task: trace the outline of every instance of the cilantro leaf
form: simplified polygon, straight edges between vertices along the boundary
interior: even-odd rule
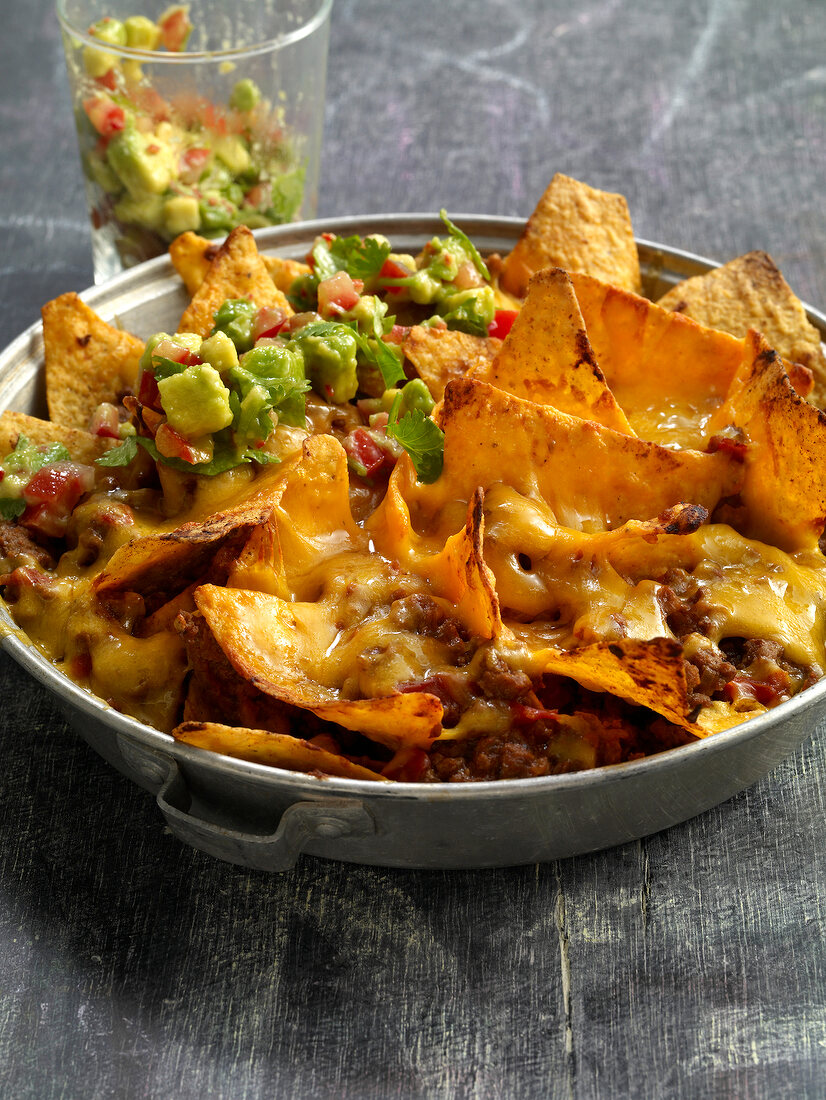
[[[379,240],[373,237],[360,238],[356,235],[348,238],[335,238],[330,245],[330,250],[333,256],[340,265],[340,269],[348,272],[352,277],[366,281],[378,274],[391,251],[389,242]]]
[[[440,216],[451,236],[457,239],[464,247],[470,256],[475,266],[484,279],[490,281],[490,272],[476,247],[464,232],[450,220],[444,208],[440,209]]]
[[[348,237],[336,237],[328,243],[324,238],[317,241],[312,251],[315,275],[321,280],[328,278],[340,271],[346,271],[351,277],[366,281],[378,274],[391,251],[389,242],[379,240],[373,237],[362,238],[356,235]]]
[[[109,450],[95,460],[98,466],[112,467],[125,466],[132,462],[138,451],[138,445],[135,435],[126,437],[120,445]]]
[[[250,449],[240,452],[230,443],[216,437],[214,458],[208,462],[192,464],[178,458],[161,456],[153,439],[142,437],[135,437],[142,447],[150,454],[153,459],[173,468],[187,473],[214,476],[242,464],[254,461],[262,465],[281,461],[276,455],[255,449]]]
[[[418,409],[411,410],[399,419],[396,418],[401,402],[401,393],[394,402],[386,430],[388,437],[393,438],[402,446],[411,458],[419,481],[429,483],[435,482],[442,473],[444,454],[444,434],[435,422]]]
[[[22,515],[26,508],[25,502],[20,498],[0,498],[0,516],[3,520],[10,521]]]

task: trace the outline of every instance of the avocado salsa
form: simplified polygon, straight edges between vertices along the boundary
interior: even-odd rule
[[[281,112],[249,77],[236,80],[225,103],[217,103],[186,89],[164,97],[143,69],[151,54],[183,52],[192,30],[187,5],[173,5],[155,22],[140,15],[121,20],[108,16],[92,24],[87,31],[101,46],[78,46],[70,63],[76,65],[80,87],[76,115],[84,171],[91,200],[94,230],[111,230],[124,267],[162,253],[170,240],[189,229],[209,238],[222,237],[240,223],[254,229],[291,221],[299,215],[304,192],[305,166],[296,153],[284,126]],[[106,46],[134,52],[134,56],[109,52]]]
[[[280,461],[279,428],[313,430],[321,423],[341,438],[352,475],[368,489],[380,490],[401,453],[408,452],[421,482],[436,481],[443,466],[443,434],[431,416],[435,401],[421,377],[408,378],[401,344],[413,323],[481,335],[505,336],[516,313],[496,307],[491,275],[469,238],[442,212],[448,235],[430,239],[417,257],[395,253],[385,236],[317,237],[307,259],[308,272],[294,281],[287,296],[292,312],[277,305],[259,307],[248,298],[226,299],[214,313],[212,331],[204,338],[194,332],[156,333],[145,343],[136,384],[119,405],[99,404],[87,429],[116,443],[97,460],[98,467],[140,467],[139,455],[149,456],[158,466],[211,477],[248,463],[262,466]],[[93,469],[69,461],[64,447],[41,452],[22,437],[0,468],[0,518],[24,517],[27,526],[53,536],[59,533],[77,501],[94,481]]]

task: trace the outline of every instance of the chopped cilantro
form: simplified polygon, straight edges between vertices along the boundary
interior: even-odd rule
[[[108,467],[126,466],[137,456],[138,447],[135,435],[130,435],[118,446],[110,449],[96,460],[97,465]]]
[[[393,438],[401,445],[411,458],[419,481],[429,483],[436,481],[442,472],[444,455],[444,434],[435,422],[424,414],[420,409],[413,408],[397,420],[402,403],[402,392],[396,398],[390,413],[386,433],[389,438]]]
[[[475,266],[484,279],[490,281],[490,273],[477,248],[464,232],[450,220],[444,208],[440,209],[440,216],[450,234],[459,241],[470,256]]]

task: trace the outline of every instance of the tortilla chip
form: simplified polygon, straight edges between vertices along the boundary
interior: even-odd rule
[[[235,758],[294,771],[382,782],[391,782],[378,773],[348,760],[345,756],[331,752],[311,742],[284,734],[222,725],[214,722],[184,722],[171,732],[176,740],[200,748]]]
[[[183,281],[190,298],[194,296],[206,277],[212,261],[220,249],[220,244],[202,237],[188,230],[174,239],[169,246],[170,260]]]
[[[625,415],[614,397],[594,356],[570,279],[564,270],[558,268],[541,271],[531,278],[525,303],[494,362],[473,370],[473,376],[517,396],[545,405],[550,405],[568,414],[596,421],[621,433],[633,435]]]
[[[277,256],[264,255],[263,259],[269,273],[276,287],[286,295],[296,279],[311,273],[311,268],[306,263]]]
[[[577,273],[571,277],[593,351],[610,388],[638,436],[655,442],[703,449],[708,438],[707,423],[714,410],[722,404],[745,351],[744,340],[704,327],[680,314],[665,310],[643,298]]]
[[[99,403],[104,402],[117,403],[121,394],[135,383],[144,344],[139,339],[104,322],[77,294],[67,293],[47,303],[42,310],[47,404],[51,421],[77,428],[85,428]]]
[[[405,745],[427,746],[439,732],[443,710],[440,701],[430,693],[414,692],[361,700],[340,700],[336,687],[323,683],[324,664],[339,630],[327,617],[327,609],[319,603],[290,603],[270,594],[228,589],[208,584],[196,589],[195,601],[214,637],[238,673],[260,691],[298,707],[308,709],[320,717],[358,731],[394,750]]]
[[[821,343],[821,334],[808,319],[805,309],[786,281],[770,256],[763,251],[752,251],[704,274],[687,279],[673,288],[657,302],[660,307],[683,314],[710,328],[719,329],[741,338],[751,329],[761,332],[770,346],[783,358],[812,370],[814,378],[813,402],[822,406],[826,400],[826,360]]]
[[[212,262],[221,247],[219,242],[206,239],[188,230],[173,240],[169,247],[169,255],[174,267],[182,279],[190,297],[194,296],[204,280]],[[312,271],[308,265],[299,261],[264,255],[262,259],[276,287],[286,294],[295,279]]]
[[[744,481],[740,493],[745,513],[735,512],[731,518],[732,525],[748,536],[789,551],[815,548],[826,524],[826,414],[803,399],[794,391],[779,356],[759,333],[750,332],[745,339],[749,351],[733,383],[726,403],[714,417],[711,426],[717,432],[730,426],[743,430],[750,445],[746,450]]]
[[[448,538],[442,552],[421,565],[419,571],[430,580],[436,594],[450,601],[453,606],[452,612],[473,636],[490,640],[502,632],[502,624],[494,578],[484,559],[483,550],[484,528],[483,508],[484,492],[477,488],[469,504],[466,524],[462,531]]]
[[[497,338],[484,338],[454,330],[432,328],[425,326],[413,326],[401,344],[403,351],[427,386],[435,401],[442,399],[447,382],[454,378],[462,377],[469,372],[479,370],[483,376],[503,344]]]
[[[185,524],[171,532],[138,538],[120,547],[111,557],[106,567],[93,581],[93,590],[101,602],[110,604],[124,594],[136,593],[142,597],[145,612],[148,617],[178,593],[216,569],[225,576],[232,562],[242,550],[254,529],[268,520],[273,506],[254,503],[229,512],[217,513],[205,521],[197,521]]]
[[[704,734],[688,720],[687,691],[682,645],[664,637],[646,641],[623,639],[612,642],[600,642],[573,650],[547,649],[533,655],[536,671],[545,674],[550,673],[569,677],[588,690],[613,694],[633,704],[646,707],[699,736]]]
[[[93,465],[96,459],[119,441],[94,435],[88,432],[47,421],[20,412],[6,411],[0,417],[0,455],[5,455],[14,449],[19,436],[23,435],[31,443],[37,446],[47,446],[54,443],[62,443],[68,450],[73,460],[88,465]]]
[[[743,476],[739,464],[730,454],[672,450],[612,431],[594,422],[571,417],[548,406],[539,406],[469,378],[448,383],[440,421],[445,434],[444,467],[440,480],[417,491],[421,507],[444,509],[449,501],[470,496],[474,488],[504,483],[526,496],[545,500],[559,524],[578,530],[599,530],[619,526],[631,519],[648,519],[679,503],[690,502],[712,510],[720,499],[736,491]]]
[[[278,306],[287,314],[292,314],[292,309],[282,291],[276,288],[256,245],[252,232],[246,226],[238,226],[230,234],[215,255],[203,280],[182,317],[177,331],[195,332],[205,338],[212,331],[215,313],[225,299],[250,298],[258,307]]]
[[[531,275],[545,267],[560,267],[570,272],[583,272],[616,286],[638,293],[641,287],[638,253],[626,200],[622,195],[605,192],[558,173],[554,177],[527,223],[519,241],[504,261],[500,282],[505,290],[520,297],[525,295]]]

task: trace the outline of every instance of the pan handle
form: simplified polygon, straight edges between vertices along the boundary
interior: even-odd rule
[[[178,808],[189,800],[185,779],[175,761],[172,766],[156,797],[156,801],[172,833],[182,841],[226,861],[268,871],[283,871],[291,869],[306,846],[313,841],[367,836],[375,833],[375,821],[361,801],[344,799],[295,802],[284,811],[275,832],[271,834],[250,833],[223,827]]]
[[[190,805],[191,801],[185,778],[174,758],[137,744],[130,738],[118,735],[118,746],[131,774],[138,774],[145,785],[157,791],[156,802],[171,832],[181,841],[226,861],[268,871],[282,871],[291,869],[306,846],[312,842],[369,836],[375,833],[375,821],[361,800],[336,798],[316,801],[306,800],[294,803],[283,812],[276,831],[271,834],[250,833],[225,827],[199,817],[182,808]]]

